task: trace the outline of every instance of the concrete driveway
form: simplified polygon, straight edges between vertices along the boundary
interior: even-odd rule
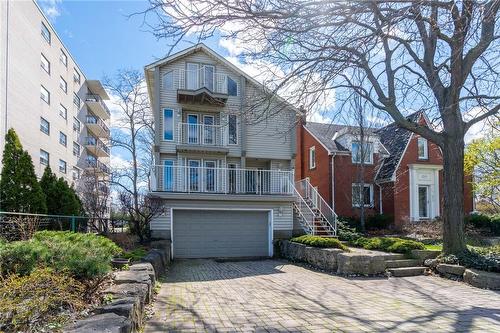
[[[367,332],[389,331],[418,332],[500,332],[500,293],[471,287],[465,284],[436,277],[423,276],[407,278],[344,278],[315,271],[284,261],[271,260],[218,263],[212,260],[185,260],[174,262],[157,298],[154,316],[147,322],[146,333],[159,332]]]

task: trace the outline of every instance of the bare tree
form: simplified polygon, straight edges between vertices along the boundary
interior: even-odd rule
[[[335,90],[337,101],[346,98],[342,91],[354,90],[375,108],[387,113],[401,127],[416,133],[436,143],[443,150],[444,168],[444,190],[443,233],[445,253],[459,253],[466,250],[463,224],[464,135],[471,126],[497,113],[500,109],[499,64],[498,48],[500,41],[498,15],[500,4],[499,0],[477,1],[470,0],[454,1],[395,0],[391,1],[306,1],[202,0],[196,1],[150,0],[150,7],[143,14],[153,33],[159,38],[169,38],[173,48],[188,35],[195,35],[199,41],[219,34],[226,38],[235,39],[247,62],[253,62],[275,77],[267,82],[274,91],[295,105],[307,104],[308,110],[314,110],[328,94]],[[404,115],[416,109],[425,111],[436,124],[437,130],[409,121]],[[353,73],[360,71],[367,80],[360,82],[352,81]]]
[[[99,168],[98,162],[97,161],[95,167],[85,170],[80,178],[76,183],[76,189],[82,204],[83,209],[88,215],[90,224],[87,227],[94,231],[99,232],[108,233],[109,229],[108,223],[109,219],[110,193],[110,182],[109,175],[106,171]]]
[[[149,100],[143,75],[137,70],[119,70],[115,77],[104,79],[104,85],[111,94],[115,108],[113,126],[112,124],[113,135],[111,141],[113,147],[123,152],[127,161],[123,166],[113,166],[112,177],[112,183],[117,189],[119,203],[127,213],[134,230],[140,238],[141,242],[144,241],[145,232],[142,227],[144,223],[149,223],[151,212],[156,213],[159,209],[152,206],[151,200],[146,197],[153,161],[153,145],[154,141],[153,118],[150,108]]]

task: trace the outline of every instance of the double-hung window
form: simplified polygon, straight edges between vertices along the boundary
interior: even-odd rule
[[[49,153],[47,151],[40,149],[40,164],[45,165],[49,165]]]
[[[361,144],[360,142],[352,142],[351,149],[352,158],[352,162],[355,163],[373,164],[373,144],[371,143],[365,143]]]
[[[74,82],[80,84],[81,80],[81,77],[79,72],[75,69],[74,68],[73,74],[73,78]]]
[[[236,81],[232,79],[228,76],[227,79],[227,94],[230,96],[237,96],[237,83]]]
[[[61,104],[60,103],[59,109],[59,113],[60,117],[61,117],[66,120],[67,118],[67,108],[65,107]]]
[[[63,79],[65,78],[60,77],[60,83],[59,85],[62,91],[66,93],[67,93],[67,84],[66,80]]]
[[[422,160],[428,159],[428,143],[427,139],[423,138],[424,137],[419,137],[418,140],[418,159],[424,159]]]
[[[41,99],[45,102],[50,105],[50,92],[43,86],[41,86],[40,95]]]
[[[73,131],[77,134],[79,134],[81,130],[81,124],[79,120],[77,118],[73,117]]]
[[[51,34],[49,30],[46,25],[42,22],[41,25],[41,33],[42,37],[46,40],[48,44],[51,44]]]
[[[81,149],[79,144],[75,142],[73,142],[73,155],[77,157],[81,156],[80,155],[80,149]]]
[[[316,166],[316,161],[315,156],[316,158],[315,150],[315,146],[313,146],[309,148],[309,169],[314,169]]]
[[[81,105],[81,100],[75,92],[73,95],[73,102],[75,106],[79,109],[80,109]]]
[[[67,56],[63,50],[61,50],[60,58],[60,62],[66,67],[67,67],[68,61],[68,60]]]
[[[42,117],[40,119],[40,131],[48,135],[50,135],[50,124],[47,120]]]
[[[228,126],[229,140],[229,144],[233,145],[237,145],[238,143],[238,133],[237,120],[237,116],[232,114],[228,116]]]
[[[66,174],[67,172],[67,164],[64,160],[60,159],[59,162],[59,171],[62,173]]]
[[[59,143],[64,146],[66,147],[67,145],[67,137],[65,133],[61,132],[59,134]]]
[[[170,141],[172,141],[174,137],[174,124],[173,120],[174,112],[172,109],[164,109],[163,112],[163,140]]]
[[[363,184],[363,185],[354,183],[356,184],[352,184],[352,206],[355,207],[361,207],[362,203],[366,208],[366,206],[371,207],[369,206],[373,206],[373,186],[370,184]]]
[[[50,63],[48,59],[42,54],[41,55],[41,68],[44,69],[45,72],[50,75]]]

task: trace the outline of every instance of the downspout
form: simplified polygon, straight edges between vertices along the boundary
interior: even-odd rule
[[[378,186],[379,190],[379,214],[383,214],[382,197],[382,187],[379,185],[381,184],[375,183]]]
[[[335,172],[334,163],[334,159],[336,155],[335,151],[332,155],[331,162],[332,160],[331,167],[331,187],[332,191],[331,206],[332,209],[335,213],[335,179],[334,170]]]

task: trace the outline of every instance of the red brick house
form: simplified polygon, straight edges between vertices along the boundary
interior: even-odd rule
[[[399,128],[394,123],[379,129],[365,129],[363,150],[367,152],[364,156],[360,156],[360,129],[352,126],[307,122],[298,127],[297,140],[297,155],[295,171],[296,180],[308,178],[312,186],[316,187],[319,193],[332,207],[339,216],[355,217],[359,215],[359,207],[363,203],[367,215],[384,214],[392,216],[396,227],[407,221],[416,221],[424,219],[432,219],[440,216],[442,208],[442,156],[439,146],[407,130]],[[473,199],[470,183],[465,182],[465,209],[467,213],[473,211]],[[418,112],[408,116],[409,120],[429,125],[424,113]],[[361,173],[361,158],[364,158],[364,169]]]

